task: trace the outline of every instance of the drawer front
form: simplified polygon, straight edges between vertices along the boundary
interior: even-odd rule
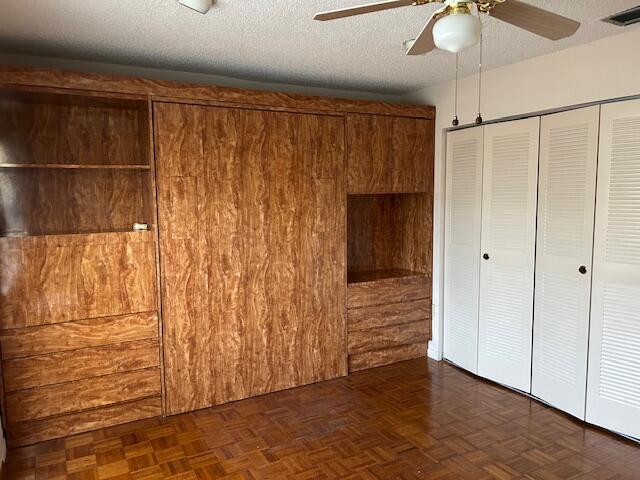
[[[349,355],[362,353],[416,343],[424,343],[428,341],[430,322],[426,320],[411,323],[371,329],[350,332],[348,336],[348,351]]]
[[[414,276],[412,277],[406,277],[392,278],[371,282],[353,283],[348,285],[348,307],[349,309],[375,305],[379,305],[417,300],[430,298],[430,283],[428,277],[424,276]]]
[[[71,413],[122,402],[159,395],[161,391],[160,380],[160,372],[158,368],[149,369],[86,379],[78,381],[7,393],[6,399],[7,420],[11,423],[32,420]]]
[[[427,299],[413,301],[371,306],[357,308],[353,308],[348,311],[348,329],[349,333],[360,330],[380,327],[384,327],[414,322],[422,320],[429,320],[431,317],[431,301]]]
[[[93,430],[161,415],[162,411],[161,397],[157,396],[131,402],[103,407],[96,409],[36,420],[20,422],[16,424],[12,424],[7,431],[9,447],[14,448],[64,436],[76,434]]]
[[[425,357],[427,353],[427,342],[422,342],[409,345],[405,345],[367,352],[359,354],[349,355],[349,371],[352,372],[385,365],[412,359]]]
[[[95,377],[155,367],[159,366],[159,348],[158,339],[150,339],[133,342],[82,349],[13,359],[3,362],[3,372],[5,391],[9,392],[79,380]]]
[[[67,351],[90,347],[154,338],[158,338],[158,319],[156,311],[126,315],[91,319],[49,325],[0,331],[0,343],[3,360],[21,357]]]

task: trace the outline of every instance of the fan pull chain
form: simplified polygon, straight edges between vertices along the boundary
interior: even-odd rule
[[[454,127],[459,125],[459,121],[457,116],[458,96],[458,52],[455,55],[455,82],[454,105],[454,117],[452,123]]]
[[[482,32],[480,36],[479,51],[480,49],[479,58],[479,72],[478,95],[478,113],[475,122],[476,124],[480,124],[484,121],[481,115],[481,103],[482,81],[482,62],[483,40],[483,36]]]

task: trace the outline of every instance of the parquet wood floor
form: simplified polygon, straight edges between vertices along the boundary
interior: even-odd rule
[[[359,372],[346,377],[168,418],[141,421],[10,451],[3,475],[10,479],[172,479],[176,480],[199,479],[488,479],[640,479],[640,445],[588,426],[521,395],[480,380],[442,362],[420,359]]]

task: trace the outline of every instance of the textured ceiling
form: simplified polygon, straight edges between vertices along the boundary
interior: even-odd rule
[[[395,94],[406,93],[454,78],[454,55],[439,51],[420,57],[405,57],[401,41],[416,36],[431,13],[438,5],[410,7],[329,22],[312,21],[313,12],[367,3],[363,0],[219,0],[207,15],[201,15],[177,4],[174,0],[0,0],[0,51],[207,73],[260,81],[297,84]],[[575,36],[558,42],[552,42],[485,16],[485,68],[492,68],[627,31],[599,21],[605,16],[637,5],[637,0],[580,0],[572,1],[528,0],[533,4],[579,20],[584,24]],[[470,73],[477,58],[477,48],[461,54],[461,73]]]

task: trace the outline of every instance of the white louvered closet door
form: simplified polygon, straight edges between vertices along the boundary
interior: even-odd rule
[[[537,183],[538,161],[539,117],[485,126],[481,251],[479,322],[478,375],[529,393],[531,380],[531,355]]]
[[[601,111],[595,234],[587,397],[587,421],[640,439],[640,100],[602,105]]]
[[[591,263],[593,250],[593,232],[598,144],[599,105],[542,117],[541,123],[536,266],[535,279],[534,330],[532,377],[532,394],[552,405],[584,420],[585,407],[591,278]]]
[[[481,219],[483,132],[483,127],[475,127],[447,133],[446,164],[446,195],[444,293],[444,357],[458,365],[477,374],[478,312],[480,235]]]

